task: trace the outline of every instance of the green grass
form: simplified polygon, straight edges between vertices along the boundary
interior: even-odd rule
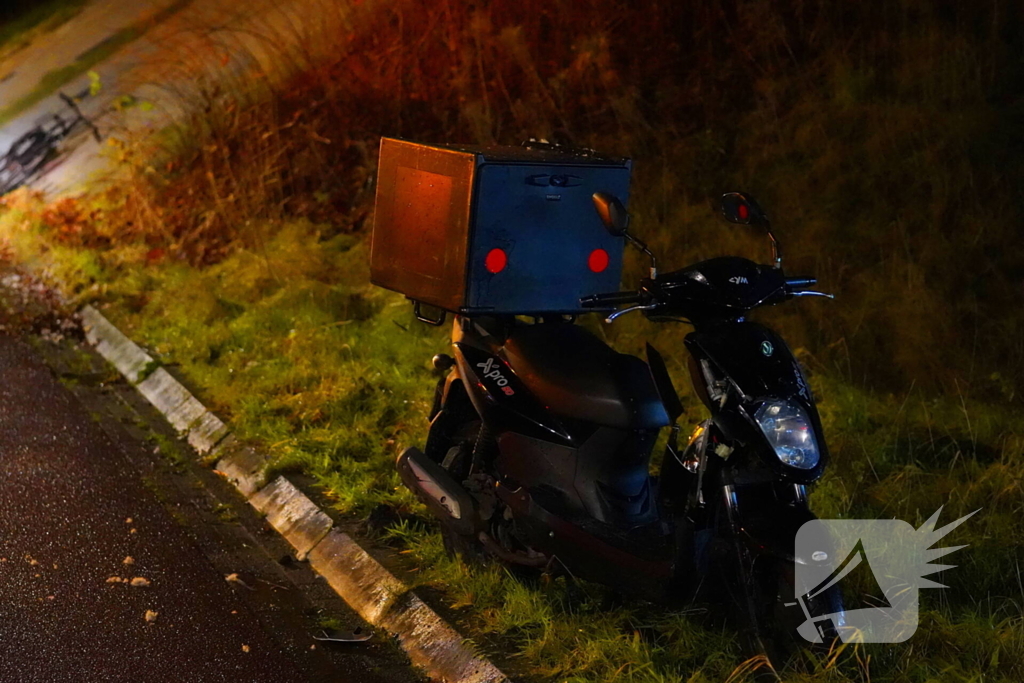
[[[424,510],[401,485],[392,463],[403,447],[423,442],[435,376],[428,359],[446,347],[447,330],[416,324],[404,298],[368,285],[366,239],[348,234],[322,240],[317,226],[299,221],[267,233],[264,249],[240,249],[216,265],[200,269],[173,262],[127,266],[141,255],[129,248],[104,251],[72,250],[51,242],[41,257],[46,229],[10,231],[29,215],[11,209],[0,217],[0,231],[25,258],[49,263],[51,272],[90,299],[99,284],[113,322],[165,361],[173,359],[210,407],[228,419],[238,435],[270,449],[274,471],[302,470],[318,479],[337,511],[360,518],[381,504],[394,509],[403,520],[385,532],[388,542],[412,555],[420,568],[418,583],[433,587],[475,633],[500,641],[514,653],[513,661],[538,681],[695,681],[748,680],[732,632],[709,629],[701,613],[673,613],[641,602],[608,608],[606,590],[597,585],[531,585],[509,577],[501,568],[477,569],[449,559]],[[1024,551],[1024,420],[1012,409],[959,396],[939,397],[913,391],[903,396],[878,394],[852,387],[840,377],[821,371],[811,374],[833,456],[833,467],[812,493],[812,505],[822,516],[900,518],[917,525],[942,504],[944,521],[981,507],[982,512],[950,537],[948,544],[971,543],[953,559],[960,566],[940,577],[949,590],[923,592],[921,630],[908,644],[848,649],[834,662],[806,663],[785,680],[868,681],[904,681],[1014,680],[1024,669],[1024,626],[1020,617],[1019,559]],[[638,328],[614,326],[607,330],[623,349],[659,332],[664,350],[683,328],[667,331],[634,321]],[[700,414],[693,395],[683,394],[691,420]],[[685,376],[676,374],[677,387],[688,387]],[[172,444],[160,443],[173,461]]]
[[[142,382],[147,378],[162,365],[156,360],[151,360],[139,371],[135,379],[136,383]]]

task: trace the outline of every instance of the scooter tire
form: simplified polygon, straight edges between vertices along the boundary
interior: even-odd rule
[[[774,557],[761,556],[756,558],[751,584],[756,612],[756,623],[753,630],[756,634],[758,649],[766,656],[776,671],[792,664],[800,653],[808,651],[819,657],[829,654],[840,635],[833,627],[826,631],[823,642],[809,643],[796,630],[805,620],[805,614],[797,602],[793,564]],[[836,585],[815,598],[812,611],[816,614],[834,614],[844,611],[843,597]]]

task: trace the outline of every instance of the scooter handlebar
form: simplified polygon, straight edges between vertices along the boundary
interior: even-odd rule
[[[785,283],[788,290],[793,291],[797,291],[811,287],[817,284],[817,279],[814,277],[797,277],[793,278],[786,278]]]
[[[785,283],[785,290],[788,295],[794,297],[801,297],[808,296],[829,298],[834,299],[834,295],[808,289],[818,282],[815,277],[800,277],[798,278],[786,278]]]
[[[604,308],[613,307],[626,304],[633,304],[641,302],[641,296],[639,292],[633,291],[629,292],[618,292],[597,294],[583,297],[580,299],[580,303],[583,308]]]

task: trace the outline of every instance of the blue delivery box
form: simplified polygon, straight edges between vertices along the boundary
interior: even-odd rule
[[[458,313],[471,315],[570,314],[582,312],[578,301],[585,295],[619,290],[624,240],[606,232],[590,199],[598,190],[616,195],[625,204],[628,200],[631,160],[550,146],[524,147],[430,145],[390,138],[381,138],[371,253],[371,282],[403,294],[414,301]]]

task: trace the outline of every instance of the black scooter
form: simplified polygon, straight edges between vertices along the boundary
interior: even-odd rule
[[[580,301],[584,308],[611,312],[608,321],[639,310],[653,321],[685,321],[696,328],[685,339],[694,388],[710,413],[681,448],[676,421],[684,412],[661,355],[648,344],[646,361],[614,351],[591,333],[561,316],[536,319],[532,325],[510,317],[456,317],[452,337],[454,356],[435,355],[434,366],[449,373],[439,382],[425,449],[408,448],[396,462],[403,481],[441,522],[448,551],[589,579],[652,601],[675,602],[724,598],[753,647],[773,656],[790,652],[798,641],[796,629],[806,618],[814,618],[820,643],[831,644],[843,624],[843,602],[836,586],[814,597],[794,595],[794,565],[810,559],[795,555],[794,538],[802,523],[815,518],[808,508],[805,487],[820,478],[829,460],[820,420],[802,371],[783,340],[768,328],[745,319],[750,310],[801,296],[832,296],[811,290],[815,278],[786,278],[781,267],[781,253],[765,213],[749,195],[733,192],[722,197],[722,213],[729,222],[763,227],[772,241],[774,263],[770,266],[735,257],[715,258],[660,276],[648,247],[627,232],[628,217],[622,204],[609,194],[596,193],[593,202],[607,229],[651,255],[651,272],[636,291],[592,295]],[[672,428],[659,476],[650,476],[650,455],[661,428]]]

